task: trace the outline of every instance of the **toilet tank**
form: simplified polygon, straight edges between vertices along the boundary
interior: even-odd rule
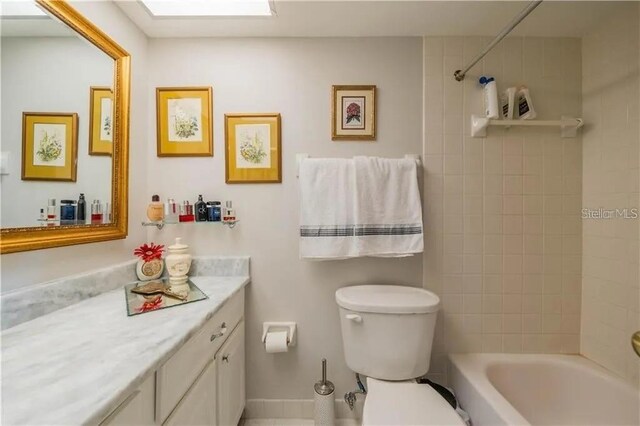
[[[342,288],[336,291],[336,301],[339,307],[344,353],[347,364],[351,370],[369,377],[387,380],[405,380],[422,376],[428,372],[437,313],[440,302],[437,295],[421,288],[387,285],[362,285]]]

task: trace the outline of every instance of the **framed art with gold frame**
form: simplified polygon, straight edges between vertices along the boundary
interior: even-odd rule
[[[90,112],[89,135],[89,155],[112,155],[113,149],[113,93],[110,87],[90,87]]]
[[[212,116],[212,87],[160,87],[156,89],[157,125],[157,153],[158,157],[171,156],[213,156]]]
[[[245,113],[243,114],[225,114],[225,171],[226,183],[282,183],[281,166],[282,159],[281,148],[281,117],[279,113]]]
[[[332,88],[332,140],[376,140],[376,85],[334,85]]]
[[[23,112],[22,135],[22,180],[76,181],[78,117],[76,113],[57,113]]]

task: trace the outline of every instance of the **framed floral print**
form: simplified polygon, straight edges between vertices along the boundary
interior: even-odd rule
[[[212,115],[212,87],[164,87],[156,89],[157,115],[157,153],[158,157],[169,156],[213,156]]]
[[[90,112],[89,135],[89,155],[112,155],[113,149],[113,93],[110,87],[90,87]]]
[[[281,116],[277,113],[253,114],[225,114],[226,179],[226,183],[278,183],[282,182],[281,169]]]
[[[332,88],[332,140],[376,140],[376,85],[334,85]]]
[[[78,115],[74,113],[57,113],[23,112],[22,147],[22,180],[76,181],[77,165],[77,149]]]

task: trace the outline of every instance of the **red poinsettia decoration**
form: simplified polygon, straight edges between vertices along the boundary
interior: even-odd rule
[[[138,256],[145,262],[149,262],[155,259],[161,259],[164,249],[164,245],[156,245],[153,243],[149,244],[144,244],[134,250],[134,255]]]

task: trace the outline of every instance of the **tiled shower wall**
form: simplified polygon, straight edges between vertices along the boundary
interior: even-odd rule
[[[597,28],[583,39],[583,112],[587,124],[583,138],[583,207],[593,209],[630,209],[639,207],[640,135],[639,36],[639,3],[629,2],[627,9],[601,22]],[[583,224],[583,284],[581,350],[583,354],[639,386],[640,362],[629,345],[630,334],[640,329],[640,276],[639,245],[640,219],[619,217],[608,219],[584,219]]]
[[[430,375],[446,382],[446,354],[452,352],[550,352],[577,353],[579,349],[581,294],[581,193],[582,159],[581,138],[562,139],[559,128],[490,128],[486,138],[470,138],[469,123],[471,114],[481,114],[483,109],[482,91],[478,84],[479,75],[494,76],[500,89],[525,83],[530,89],[539,119],[559,119],[561,115],[581,116],[581,41],[573,38],[506,38],[468,73],[464,83],[453,80],[453,72],[474,57],[491,39],[480,37],[428,37],[424,39],[425,186],[424,195],[425,229],[424,286],[442,296],[442,308],[438,321]]]

